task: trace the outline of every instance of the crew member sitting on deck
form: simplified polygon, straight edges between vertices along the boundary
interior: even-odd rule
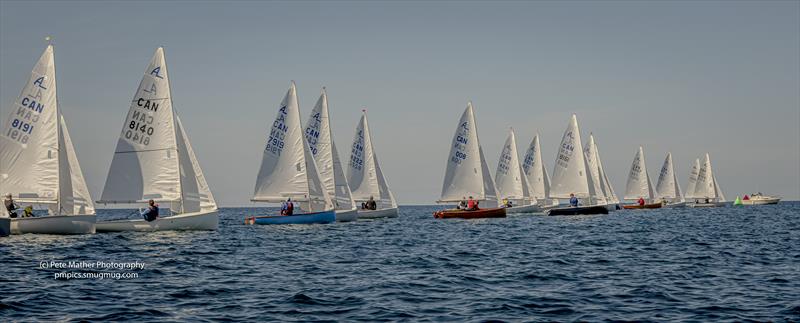
[[[467,208],[464,210],[470,211],[477,210],[478,208],[478,204],[476,200],[474,200],[472,196],[469,196],[469,198],[467,202]]]
[[[157,219],[159,215],[159,208],[157,204],[152,199],[148,201],[148,208],[141,213],[145,221],[150,222],[151,222]]]
[[[457,207],[457,209],[466,209],[467,207],[467,202],[466,197],[461,196],[463,197],[462,198]]]
[[[293,203],[289,197],[287,201],[282,203],[281,208],[281,212],[280,214],[285,216],[288,215],[293,215],[293,207],[294,207]]]
[[[640,197],[637,202],[639,206],[644,206],[645,204],[645,200],[642,198],[644,197]]]
[[[29,206],[25,207],[23,211],[23,216],[21,217],[32,217],[36,216],[33,213],[33,208],[30,204]]]
[[[369,199],[366,203],[366,209],[371,210],[375,210],[377,209],[377,205],[372,195]]]
[[[579,202],[577,197],[573,194],[575,193],[571,193],[569,202],[572,207],[577,207]]]
[[[18,206],[14,203],[11,192],[5,195],[5,197],[4,204],[7,212],[10,218],[17,218],[18,216],[16,212],[18,208]]]

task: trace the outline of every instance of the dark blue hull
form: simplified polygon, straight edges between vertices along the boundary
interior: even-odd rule
[[[548,210],[547,214],[552,216],[563,215],[583,215],[604,214],[608,214],[608,209],[604,206],[583,206],[573,207],[569,206],[567,207],[563,207],[555,208]]]
[[[246,224],[273,225],[296,224],[326,224],[336,222],[336,216],[334,210],[319,212],[309,213],[286,216],[263,216],[251,217],[246,219]]]
[[[10,234],[10,218],[0,218],[0,237],[7,236],[11,235]]]

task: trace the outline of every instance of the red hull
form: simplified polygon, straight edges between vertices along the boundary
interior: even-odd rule
[[[662,203],[658,202],[660,203],[656,203],[641,205],[636,204],[634,205],[623,205],[624,210],[625,209],[653,209],[660,208],[662,207]]]
[[[489,208],[487,209],[481,209],[472,211],[458,210],[445,210],[434,212],[434,217],[439,219],[452,218],[472,219],[481,218],[502,218],[506,217],[506,208]]]

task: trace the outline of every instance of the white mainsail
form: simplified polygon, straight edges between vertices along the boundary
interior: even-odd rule
[[[333,209],[333,204],[321,179],[308,144],[303,137],[295,83],[293,81],[290,87],[281,103],[269,134],[256,182],[253,201],[278,203],[290,198],[299,204],[301,208],[307,211],[320,211]]]
[[[458,123],[452,142],[448,158],[440,202],[459,202],[465,197],[472,196],[475,200],[486,201],[485,206],[489,207],[498,205],[497,191],[488,169],[488,166],[478,139],[477,127],[472,102],[469,102]]]
[[[626,187],[626,191],[624,199],[634,200],[642,197],[649,201],[652,201],[654,197],[654,189],[648,173],[647,173],[643,148],[640,146],[632,163]]]
[[[317,167],[323,184],[329,196],[334,198],[335,209],[349,210],[354,208],[355,204],[340,161],[333,137],[332,131],[330,125],[327,93],[323,87],[322,92],[307,121],[305,129],[305,139],[314,158],[317,163]]]
[[[120,134],[101,198],[100,203],[139,203],[152,199],[158,202],[166,202],[174,212],[187,213],[216,209],[216,205],[190,144],[184,128],[181,124],[173,107],[168,70],[163,48],[159,47],[155,52],[146,69],[131,104]]]
[[[21,203],[46,204],[50,215],[62,215],[95,214],[94,206],[89,195],[64,119],[58,108],[54,53],[53,45],[48,45],[32,70],[31,76],[12,107],[0,136],[0,185],[3,194],[10,193]]]
[[[513,128],[512,127],[502,149],[495,174],[495,181],[498,194],[501,199],[508,199],[518,203],[526,203],[530,202],[530,197],[528,184],[521,168],[518,155],[515,136]]]
[[[725,198],[718,184],[715,176],[713,173],[709,154],[706,152],[704,160],[699,169],[696,186],[694,191],[693,198],[706,198],[719,201],[725,201]]]
[[[363,110],[362,116],[357,126],[351,149],[351,154],[348,165],[347,178],[347,182],[351,187],[353,199],[358,202],[362,202],[367,200],[371,197],[375,199],[378,209],[398,207],[396,201],[381,170],[377,155],[374,150],[373,144],[367,118],[366,111]]]
[[[603,179],[600,170],[599,158],[593,134],[590,133],[590,136],[584,149],[584,153],[587,165],[589,178],[595,194],[595,203],[598,204],[603,205],[608,203],[605,191]]]
[[[573,114],[562,138],[554,168],[553,179],[550,192],[550,196],[557,198],[569,198],[572,193],[577,197],[582,198],[591,198],[594,194],[593,187],[590,187],[585,158],[583,151],[576,114]]]
[[[690,171],[686,192],[686,198],[695,198],[696,186],[699,174],[700,167],[700,163],[699,159],[695,159]]]
[[[549,200],[549,191],[550,185],[548,173],[542,159],[539,138],[539,134],[535,135],[528,148],[524,157],[522,167],[528,186],[529,193],[532,198],[537,200],[537,204]]]
[[[678,181],[674,169],[671,153],[668,153],[662,166],[655,191],[657,200],[665,199],[680,202],[684,200],[682,196]]]

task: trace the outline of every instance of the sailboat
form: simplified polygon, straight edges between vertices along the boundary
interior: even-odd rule
[[[688,205],[692,207],[719,207],[728,204],[713,172],[711,165],[710,156],[706,152],[703,164],[700,166],[694,192],[692,195],[696,202]]]
[[[336,218],[333,203],[321,179],[308,142],[304,139],[301,123],[295,83],[293,81],[281,103],[271,129],[263,154],[262,161],[258,174],[252,201],[259,202],[281,203],[289,199],[306,213],[287,215],[261,216],[249,217],[244,221],[248,224],[261,224],[265,225],[280,224],[325,224],[335,222]]]
[[[329,196],[334,198],[336,220],[341,222],[357,221],[358,214],[352,194],[346,179],[333,137],[329,119],[328,97],[324,86],[307,122],[304,133],[306,141],[313,156],[323,184]]]
[[[559,203],[558,199],[550,199],[550,178],[542,159],[539,136],[537,133],[532,140],[525,154],[522,165],[523,172],[526,179],[525,181],[528,185],[528,190],[531,198],[535,200],[535,204],[539,208],[538,212],[544,211],[550,208],[557,207]]]
[[[540,208],[536,205],[535,200],[532,202],[529,191],[529,187],[520,164],[516,146],[516,141],[513,128],[511,128],[500,155],[495,175],[497,191],[502,201],[509,204],[504,205],[507,214],[519,214],[540,212]]]
[[[699,159],[695,159],[690,170],[687,186],[685,193],[685,199],[691,199],[695,198],[694,195],[695,191],[700,168],[700,163]]]
[[[656,187],[656,200],[661,201],[663,207],[686,207],[686,202],[682,195],[681,189],[674,169],[671,152],[666,155],[666,157],[660,172]]]
[[[45,234],[95,234],[95,210],[77,159],[67,128],[65,120],[58,106],[53,45],[48,45],[31,72],[31,76],[15,102],[0,134],[0,187],[4,194],[10,194],[20,209],[17,214],[22,215],[22,205],[38,208],[32,212],[38,216],[9,218],[7,214],[0,218],[1,231],[16,234],[34,233]]]
[[[651,180],[646,168],[644,153],[641,145],[636,154],[632,163],[626,187],[626,191],[624,199],[629,200],[637,200],[643,197],[645,204],[628,204],[622,206],[626,209],[646,209],[661,208],[661,202],[655,202],[655,191]]]
[[[614,205],[609,204],[609,195],[604,178],[604,175],[601,171],[599,153],[593,134],[591,132],[588,141],[584,148],[584,153],[588,169],[589,169],[588,175],[590,179],[590,183],[593,185],[593,189],[595,193],[595,204],[600,205],[605,205],[610,212],[616,208]]]
[[[398,206],[380,166],[377,155],[374,149],[372,138],[367,118],[366,110],[362,110],[362,115],[356,129],[351,149],[351,153],[347,170],[347,182],[352,190],[353,199],[357,202],[368,203],[371,198],[376,204],[376,209],[367,209],[363,208],[358,210],[358,219],[394,218],[398,216]]]
[[[483,218],[506,217],[506,209],[497,207],[499,203],[495,183],[492,179],[486,160],[478,139],[477,127],[472,102],[469,102],[459,121],[451,144],[451,148],[449,153],[441,197],[436,203],[459,203],[468,197],[479,202],[483,208],[475,210],[455,209],[442,210],[434,213],[434,218]]]
[[[552,197],[569,199],[573,196],[584,201],[584,205],[560,207],[549,209],[547,215],[575,215],[598,214],[608,214],[607,206],[597,203],[597,196],[582,146],[576,114],[573,114],[562,138],[556,161],[550,193]]]
[[[149,222],[142,219],[128,219],[97,222],[98,232],[191,230],[217,230],[219,221],[218,208],[195,155],[184,127],[173,105],[168,71],[163,48],[159,47],[151,59],[136,91],[123,125],[99,204],[135,204],[151,201],[167,204],[169,213]]]

